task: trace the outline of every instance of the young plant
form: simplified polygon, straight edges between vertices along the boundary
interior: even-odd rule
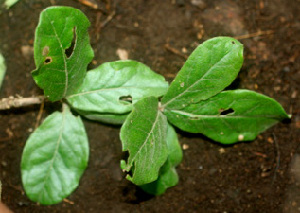
[[[25,145],[21,164],[22,182],[27,195],[31,200],[43,204],[52,204],[59,203],[75,189],[88,163],[89,151],[88,139],[81,118],[73,115],[70,108],[86,118],[97,121],[122,125],[120,136],[124,150],[129,152],[128,160],[121,160],[121,168],[127,173],[127,179],[149,193],[156,195],[164,193],[166,189],[179,183],[175,167],[182,161],[182,151],[173,125],[187,132],[201,133],[214,140],[224,144],[253,140],[257,135],[281,120],[289,117],[279,103],[263,95],[247,90],[222,91],[236,78],[243,62],[243,47],[237,40],[227,37],[219,37],[211,39],[198,46],[189,57],[170,87],[163,77],[155,73],[144,64],[134,61],[119,61],[105,63],[86,73],[87,67],[94,55],[90,45],[87,28],[90,24],[86,17],[79,10],[68,7],[51,7],[44,10],[41,14],[34,41],[34,56],[36,67],[32,74],[37,85],[43,89],[46,97],[49,101],[62,101],[62,112],[55,112],[47,117],[40,126],[30,136]]]

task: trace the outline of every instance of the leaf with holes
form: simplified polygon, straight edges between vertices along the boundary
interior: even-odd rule
[[[200,103],[190,105],[183,109],[179,110],[166,110],[165,112],[170,122],[185,131],[195,133],[201,133],[214,140],[225,144],[229,144],[241,141],[246,141],[253,140],[260,133],[264,131],[278,122],[289,117],[280,104],[273,99],[252,91],[244,90],[235,90],[231,91],[225,91],[207,100],[199,102]]]
[[[130,61],[120,61],[104,63],[95,69],[88,72],[86,77],[82,85],[74,94],[67,97],[68,102],[79,112],[83,112],[90,115],[105,114],[124,114],[129,113],[132,109],[131,101],[133,104],[143,98],[152,96],[159,97],[166,93],[168,85],[163,76],[155,73],[147,66],[138,62],[128,60]]]
[[[34,46],[34,57],[36,68],[32,73],[35,82],[43,89],[46,96],[52,101],[56,101],[61,99],[68,95],[73,94],[76,89],[81,85],[86,74],[87,65],[89,64],[94,56],[94,54],[89,42],[89,37],[87,29],[90,25],[90,23],[85,15],[79,10],[68,7],[50,7],[43,11],[40,16],[40,21],[36,31]]]
[[[233,38],[225,37],[216,37],[205,42],[197,47],[189,57],[175,79],[171,84],[167,93],[162,100],[162,104],[164,108],[179,110],[192,103],[197,103],[202,100],[205,100],[219,93],[233,81],[237,76],[243,62],[243,45]]]
[[[148,97],[137,102],[133,107],[132,113],[128,116],[121,129],[120,135],[123,147],[123,151],[129,151],[129,156],[127,163],[121,160],[121,168],[127,172],[131,171],[132,175],[127,174],[127,178],[137,185],[143,185],[155,181],[158,177],[160,169],[166,161],[168,156],[167,137],[167,131],[168,125],[166,117],[161,112],[158,108],[158,99],[153,97]]]
[[[27,142],[22,156],[21,169],[23,185],[27,195],[31,200],[43,204],[55,204],[60,202],[65,198],[78,186],[80,178],[87,166],[89,153],[88,140],[81,118],[73,116],[66,105],[64,105],[63,113],[56,112],[46,118],[42,125],[31,134]]]
[[[182,160],[183,153],[179,143],[177,135],[174,129],[171,125],[168,125],[167,143],[168,149],[168,158],[166,162],[161,168],[159,174],[158,179],[151,183],[140,186],[143,190],[150,194],[156,195],[160,195],[164,193],[167,189],[178,184],[179,179],[175,168]]]

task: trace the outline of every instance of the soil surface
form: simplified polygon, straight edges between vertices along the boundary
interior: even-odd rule
[[[299,0],[258,0],[254,1],[236,0],[150,0],[109,0],[97,1],[101,10],[95,10],[73,0],[22,0],[8,11],[3,9],[0,18],[0,50],[5,57],[8,69],[0,94],[1,98],[18,95],[25,97],[41,95],[42,91],[35,85],[30,73],[34,69],[33,52],[34,31],[41,11],[50,5],[68,5],[82,10],[91,21],[90,34],[92,46],[95,52],[95,58],[90,69],[104,62],[118,60],[127,52],[129,58],[145,63],[155,71],[165,76],[168,81],[172,80],[185,61],[185,55],[189,55],[197,45],[214,36],[226,35],[238,38],[245,46],[245,62],[237,80],[233,84],[230,88],[243,88],[253,90],[276,99],[293,118],[290,122],[280,123],[259,136],[254,141],[224,147],[198,134],[189,134],[178,131],[180,142],[184,149],[184,159],[178,168],[180,179],[179,185],[170,189],[163,195],[158,197],[149,196],[125,179],[119,167],[119,162],[122,157],[119,128],[84,120],[89,138],[91,151],[89,165],[82,178],[78,189],[61,204],[50,206],[42,206],[32,202],[27,198],[22,187],[20,173],[20,160],[25,143],[29,135],[35,128],[40,106],[35,106],[0,112],[0,178],[3,185],[2,200],[15,212],[117,212],[185,212],[300,212],[300,206],[300,103],[299,99],[300,91],[300,21]],[[60,104],[53,104],[46,102],[43,117],[60,108]]]

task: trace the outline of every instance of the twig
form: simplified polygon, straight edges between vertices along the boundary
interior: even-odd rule
[[[104,20],[101,24],[101,28],[105,27],[113,18],[116,14],[116,11],[115,10],[111,12],[106,19],[107,20]]]
[[[251,38],[263,35],[267,35],[272,34],[275,32],[272,30],[268,30],[264,31],[260,31],[253,33],[242,35],[234,37],[235,39],[239,39],[238,40]]]
[[[44,99],[41,104],[39,112],[37,118],[35,125],[35,129],[37,129],[39,125],[43,112],[44,108]]]
[[[27,106],[36,104],[40,104],[43,102],[44,98],[44,96],[40,96],[36,97],[25,98],[19,97],[14,97],[4,98],[0,100],[0,110],[7,110],[11,108],[18,108]]]
[[[276,166],[275,167],[274,174],[272,182],[273,185],[276,177],[276,172],[278,171],[280,163],[280,154],[279,145],[276,138],[275,134],[273,132],[274,142],[274,151],[276,158],[274,158],[274,162]]]
[[[64,200],[63,198],[63,201],[69,204],[74,205],[74,202],[69,200],[65,198]]]
[[[80,3],[85,5],[94,9],[98,9],[98,7],[97,3],[93,0],[78,0]]]
[[[164,46],[166,49],[167,50],[174,54],[175,54],[184,58],[185,59],[189,58],[188,57],[188,56],[182,53],[178,50],[172,47],[168,44],[164,44],[166,45]]]

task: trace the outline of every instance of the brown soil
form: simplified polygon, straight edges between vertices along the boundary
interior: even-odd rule
[[[38,21],[39,13],[49,5],[69,5],[82,10],[91,21],[90,36],[95,55],[91,68],[104,62],[118,60],[116,52],[118,48],[127,50],[131,59],[143,62],[171,81],[184,62],[185,58],[164,48],[166,44],[184,54],[188,55],[198,44],[211,37],[222,35],[236,36],[247,35],[239,40],[245,45],[245,62],[238,79],[231,88],[244,88],[254,90],[274,98],[282,104],[288,113],[293,115],[292,122],[280,123],[259,136],[256,140],[250,143],[241,143],[233,146],[223,147],[198,134],[187,134],[179,131],[180,143],[187,148],[184,152],[184,159],[177,170],[180,176],[179,185],[170,189],[162,196],[152,197],[144,193],[125,179],[119,167],[119,162],[122,157],[118,128],[84,120],[90,141],[91,152],[89,165],[81,180],[79,188],[63,203],[51,206],[40,206],[27,199],[23,191],[20,175],[20,160],[26,140],[34,128],[39,110],[39,106],[27,107],[22,109],[0,112],[0,178],[3,184],[3,202],[16,212],[161,212],[295,212],[300,210],[299,170],[300,152],[299,146],[300,138],[300,103],[299,99],[300,89],[300,21],[299,0],[258,0],[254,1],[234,0],[203,0],[198,7],[190,3],[198,1],[180,0],[151,1],[141,0],[114,0],[98,1],[104,12],[93,10],[73,0],[22,0],[8,11],[4,11],[0,16],[0,50],[5,56],[8,68],[6,77],[0,93],[1,97],[16,95],[27,97],[43,94],[31,78],[30,71],[34,69],[32,50],[34,31]],[[46,103],[43,117],[60,108],[58,104]],[[115,8],[116,14],[108,24],[101,28],[101,24]],[[259,36],[251,35],[258,32]]]

